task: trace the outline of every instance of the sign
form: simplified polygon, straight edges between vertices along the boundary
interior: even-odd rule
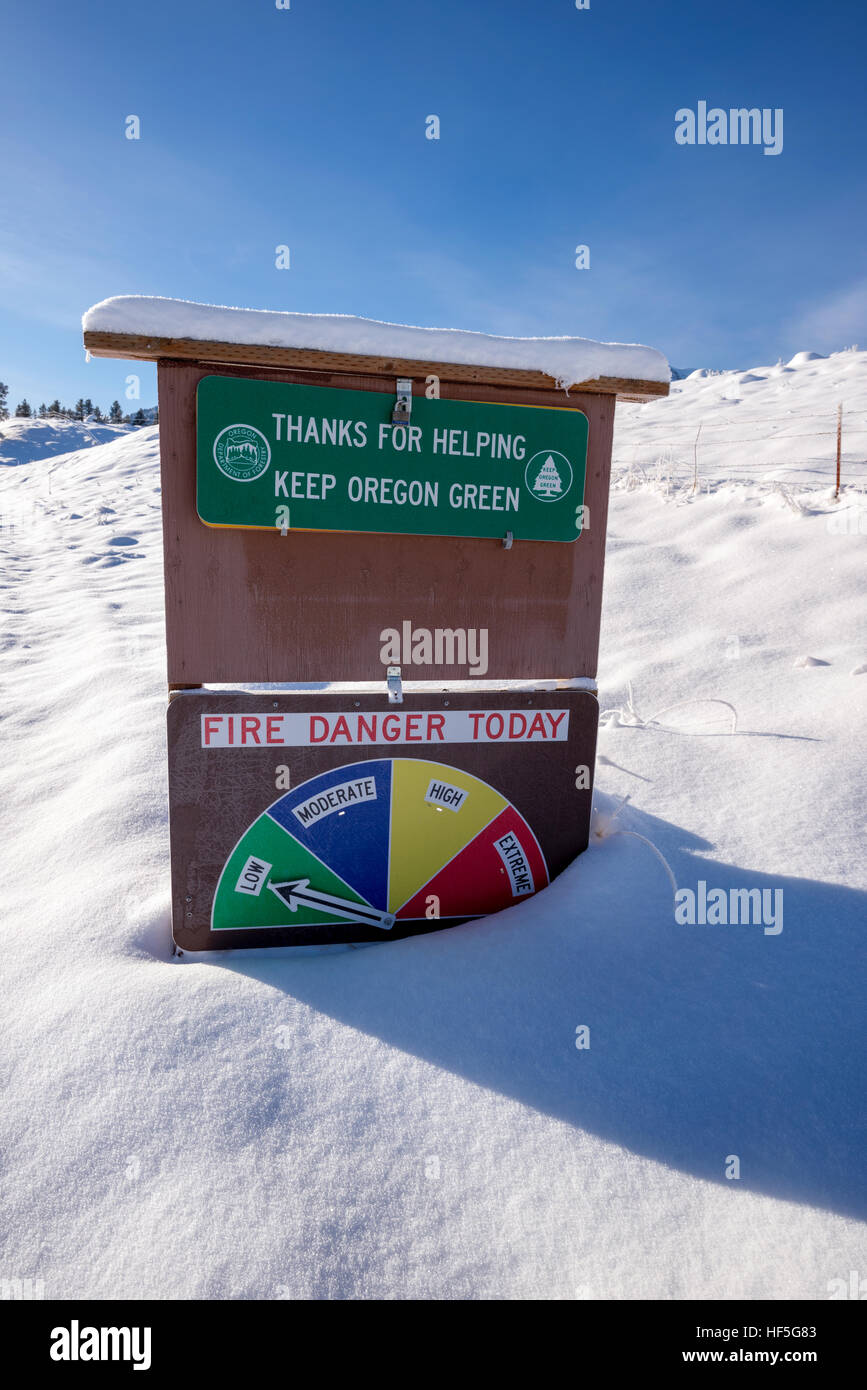
[[[286,713],[203,713],[201,717],[201,747],[219,747],[304,746],[322,745],[344,747],[351,745],[430,743],[434,745],[449,743],[566,741],[569,724],[569,710],[400,710],[320,713],[311,711]]]
[[[580,689],[499,691],[488,694],[464,691],[406,692],[398,710],[382,694],[192,692],[175,697],[168,709],[173,930],[178,947],[194,951],[270,945],[316,946],[393,940],[448,927],[501,910],[543,890],[587,845],[598,708],[594,694]]]
[[[84,344],[94,355],[158,361],[166,627],[173,934],[187,952],[270,946],[314,947],[391,941],[484,917],[541,892],[588,844],[598,706],[588,689],[596,673],[615,400],[666,396],[668,382],[595,376],[565,391],[550,372],[547,352],[531,366],[496,366],[298,346],[296,316],[250,313],[244,343],[226,341],[223,310],[196,305],[195,325],[212,324],[210,337],[178,337],[177,302],[132,300],[96,308]],[[392,343],[408,351],[436,351],[444,337],[400,332]],[[395,665],[415,688],[392,704]],[[140,325],[143,304],[147,334],[116,329],[129,311]],[[650,367],[645,349],[636,349],[636,367]]]
[[[334,531],[467,537],[574,542],[582,530],[588,435],[588,418],[581,410],[413,397],[409,423],[392,424],[394,397],[384,392],[347,390],[232,377],[206,376],[197,386],[197,511],[207,526],[290,531]]]

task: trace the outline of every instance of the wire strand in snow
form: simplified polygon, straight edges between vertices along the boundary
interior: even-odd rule
[[[620,828],[613,832],[614,837],[618,835],[630,836],[637,839],[649,847],[662,864],[670,881],[673,895],[677,894],[677,883],[673,872],[667,860],[660,850],[646,837],[637,832]]]
[[[640,727],[647,728],[654,725],[665,728],[657,723],[662,716],[674,710],[695,705],[710,704],[722,705],[730,711],[731,717],[730,735],[737,733],[738,716],[736,708],[729,701],[715,697],[698,697],[685,699],[664,707],[652,716],[645,719],[637,710],[635,706],[631,681],[627,683],[627,698],[625,706],[603,710],[600,715],[600,724],[605,718],[616,717],[620,724],[629,727]],[[667,731],[694,736],[717,736],[697,731],[669,728]]]
[[[673,895],[677,894],[677,883],[672,869],[664,855],[650,839],[636,831],[613,826],[615,822],[630,800],[630,794],[626,794],[612,813],[602,812],[597,809],[594,810],[592,837],[599,840],[610,839],[620,835],[636,838],[650,849],[663,865],[671,885]]]

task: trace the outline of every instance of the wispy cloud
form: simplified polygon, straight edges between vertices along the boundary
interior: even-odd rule
[[[795,317],[792,326],[795,339],[803,349],[833,351],[855,344],[867,342],[867,278],[862,278],[805,310]]]

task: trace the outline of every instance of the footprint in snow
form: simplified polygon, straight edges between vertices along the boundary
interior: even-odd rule
[[[142,559],[146,558],[143,552],[112,552],[105,556],[101,557],[93,557],[100,560],[99,568],[105,568],[116,566],[134,559]]]
[[[126,547],[136,545],[139,543],[138,539],[130,536],[118,536],[111,539],[108,543],[113,546]]]
[[[855,676],[865,674],[867,674],[867,661],[854,667],[850,673],[851,676]]]
[[[796,658],[793,664],[794,669],[804,669],[831,665],[828,661],[807,655],[801,655]]]

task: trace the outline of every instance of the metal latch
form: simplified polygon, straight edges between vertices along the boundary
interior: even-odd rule
[[[392,425],[406,425],[410,422],[412,405],[412,379],[398,378],[396,384],[396,400],[392,414]]]
[[[390,704],[398,704],[403,703],[403,695],[401,675],[401,668],[398,666],[389,666],[387,669],[387,678],[388,700]]]

